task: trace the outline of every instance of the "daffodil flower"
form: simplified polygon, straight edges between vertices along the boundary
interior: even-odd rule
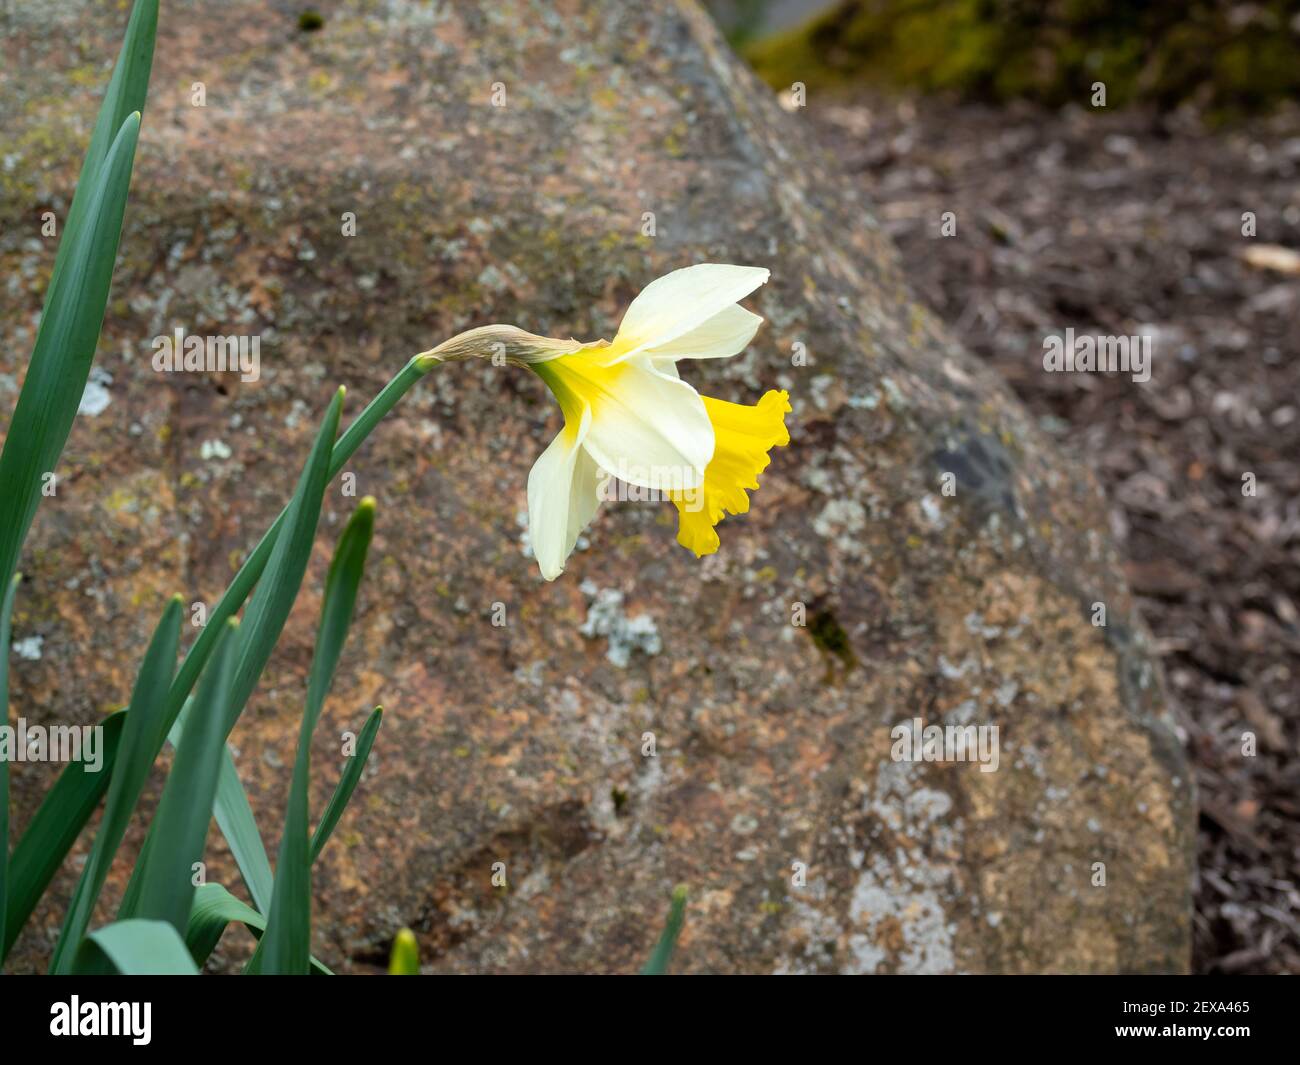
[[[783,416],[791,410],[786,391],[769,391],[752,407],[703,396],[677,374],[678,360],[731,357],[745,349],[763,320],[737,303],[769,279],[766,269],[730,265],[701,264],[672,272],[652,282],[629,305],[614,340],[584,344],[535,336],[512,327],[490,326],[464,333],[433,352],[440,359],[489,354],[529,367],[546,383],[562,408],[564,427],[534,464],[527,482],[531,544],[544,578],[551,581],[562,572],[579,536],[592,519],[612,478],[670,498],[679,510],[678,542],[700,556],[717,551],[720,542],[715,527],[727,514],[744,514],[773,447],[789,443]]]

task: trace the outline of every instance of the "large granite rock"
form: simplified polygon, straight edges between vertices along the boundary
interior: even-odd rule
[[[689,885],[692,902],[676,965],[692,972],[1178,970],[1187,966],[1193,815],[1190,778],[1083,453],[1062,454],[911,294],[865,202],[729,51],[693,3],[323,3],[324,27],[304,33],[294,5],[239,1],[166,5],[117,281],[98,356],[109,405],[80,419],[26,555],[15,638],[43,637],[38,659],[14,657],[14,711],[34,721],[85,722],[126,700],[135,663],[167,593],[212,602],[287,496],[332,386],[345,382],[353,414],[409,356],[468,326],[502,320],[548,336],[610,337],[628,300],[653,276],[699,260],[770,266],[774,279],[750,302],[768,321],[746,357],[688,367],[707,392],[741,401],[780,385],[793,395],[792,446],[776,453],[751,515],[724,523],[722,553],[698,563],[676,544],[670,506],[607,506],[560,581],[541,582],[522,529],[527,470],[559,423],[544,386],[525,372],[472,362],[435,370],[351,463],[359,492],[379,498],[378,533],[355,627],[316,746],[315,808],[333,787],[341,733],[378,702],[390,711],[358,798],[317,869],[316,952],[340,970],[371,968],[401,924],[413,926],[435,970],[633,970],[657,937],[673,884]],[[0,410],[10,411],[55,249],[39,232],[44,209],[62,216],[125,18],[111,6],[69,1],[8,14],[3,67]],[[328,551],[353,502],[333,488],[309,582],[271,667],[232,738],[271,848],[276,846]],[[160,375],[151,368],[151,339],[180,325],[193,334],[260,333],[263,377]],[[999,727],[1000,765],[893,761],[891,728],[912,719]],[[74,879],[70,861],[21,942],[12,967],[39,966]],[[16,819],[25,824],[53,773],[30,765],[16,775]],[[237,886],[229,857],[214,831],[212,876]],[[230,932],[214,962],[234,966],[250,941]],[[509,887],[491,886],[492,863],[505,862]]]

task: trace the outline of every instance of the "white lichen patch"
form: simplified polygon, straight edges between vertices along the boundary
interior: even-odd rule
[[[1013,680],[1006,680],[995,689],[994,695],[999,705],[1004,708],[1009,706],[1015,699],[1019,692],[1019,684]]]
[[[822,973],[832,964],[840,973],[864,974],[888,972],[927,974],[957,972],[956,923],[950,919],[950,901],[963,897],[954,872],[964,829],[947,791],[926,786],[927,771],[917,764],[888,761],[878,764],[874,781],[866,782],[861,809],[866,821],[836,833],[846,849],[849,867],[857,871],[846,909],[837,913],[824,908],[842,896],[822,890],[824,883],[814,880],[787,900],[786,929],[792,945],[775,967],[777,973]]]
[[[834,542],[844,554],[865,556],[861,534],[867,523],[867,512],[859,501],[849,498],[837,498],[829,500],[822,510],[812,521],[814,531],[826,540]]]
[[[200,458],[205,461],[222,460],[230,458],[232,454],[231,448],[221,440],[215,439],[209,439],[202,443],[200,449]]]
[[[968,654],[960,664],[952,664],[945,655],[939,654],[937,663],[940,674],[946,679],[957,680],[964,678],[969,673],[977,675],[980,671],[978,659],[972,654]]]
[[[827,955],[827,946],[834,947],[843,935],[842,925],[834,916],[799,898],[790,900],[787,919],[792,927],[798,931],[801,941],[800,949],[796,953],[781,959],[774,968],[775,975],[805,975],[818,973]]]
[[[34,635],[13,642],[12,647],[13,653],[20,658],[31,661],[41,660],[44,637],[40,635]]]
[[[943,512],[943,508],[939,498],[932,494],[927,493],[921,497],[919,504],[923,518],[929,526],[941,531],[947,524],[947,520]]]
[[[888,961],[898,973],[951,973],[956,969],[953,941],[956,926],[948,918],[943,899],[951,887],[952,869],[929,855],[954,848],[962,828],[959,821],[951,821],[952,799],[946,792],[917,785],[918,766],[890,761],[879,765],[873,794],[867,797],[864,808],[900,835],[917,842],[919,846],[896,849],[892,857],[877,852],[861,870],[850,901],[848,920],[853,929],[848,942],[850,957],[842,971],[872,973]],[[895,954],[882,948],[888,937],[882,934],[887,927],[901,933],[903,948]]]
[[[645,614],[629,617],[624,613],[623,594],[615,589],[598,590],[592,582],[586,580],[581,587],[582,591],[592,599],[586,619],[579,629],[580,633],[589,638],[604,637],[608,640],[607,659],[618,668],[626,668],[634,651],[640,651],[647,655],[658,655],[662,649],[662,641],[653,618]]]
[[[102,413],[110,404],[112,398],[107,386],[112,384],[113,379],[111,375],[98,367],[92,367],[78,407],[78,415],[96,416]]]

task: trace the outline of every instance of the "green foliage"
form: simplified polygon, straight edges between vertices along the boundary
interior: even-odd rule
[[[674,891],[672,896],[669,916],[664,930],[649,959],[641,971],[641,975],[664,975],[671,960],[679,936],[685,921],[685,909],[687,898],[687,892],[685,886],[678,886]]]
[[[310,674],[306,709],[303,715],[266,934],[261,943],[263,951],[262,971],[270,973],[305,974],[309,967],[311,895],[310,882],[311,854],[308,830],[308,788],[310,768],[310,742],[346,638],[363,573],[374,524],[374,499],[366,499],[359,505],[340,538],[327,577],[316,646]]]
[[[418,943],[411,929],[404,928],[399,930],[394,940],[390,956],[388,975],[419,975],[419,964]]]
[[[45,798],[12,852],[8,871],[6,921],[3,953],[7,953],[60,865],[98,804],[109,784],[111,769],[128,712],[119,711],[103,719],[101,739],[103,766],[99,773],[86,772],[81,761],[70,762]]]
[[[0,514],[0,587],[8,587],[41,496],[44,479],[56,469],[76,415],[92,363],[112,279],[150,69],[157,16],[157,0],[136,4],[118,63],[103,102],[60,242],[31,359],[0,457],[0,498],[6,502]]]
[[[313,834],[311,842],[311,861],[316,861],[339,821],[361,777],[382,722],[383,712],[382,707],[375,707],[357,737],[356,750],[346,765],[334,792]]]
[[[971,98],[997,100],[1028,98],[1054,106],[1073,101],[1087,106],[1093,82],[1105,83],[1109,107],[1143,101],[1165,108],[1195,101],[1217,117],[1265,109],[1300,92],[1300,64],[1291,23],[1295,6],[1286,0],[1272,0],[1245,8],[1231,0],[1211,0],[1191,5],[1130,4],[1107,0],[1052,0],[1030,5],[1015,0],[847,0],[792,31],[740,43],[741,51],[767,83],[780,90],[800,81],[812,89],[867,82],[932,91],[951,91]]]
[[[260,937],[265,930],[267,921],[261,913],[235,897],[221,885],[210,883],[200,886],[196,891],[185,939],[186,947],[195,963],[201,965],[215,948],[228,926],[233,923],[240,923],[255,936]],[[312,975],[333,975],[322,963],[312,956],[310,962]]]
[[[135,918],[168,921],[182,936],[188,921],[193,895],[195,866],[202,861],[224,744],[223,722],[229,714],[233,685],[232,659],[239,626],[233,618],[226,623],[186,721],[172,770],[169,774],[152,825],[145,855],[136,867],[119,919]]]
[[[175,667],[182,607],[180,596],[171,599],[155,630],[138,675],[118,746],[118,757],[108,785],[108,796],[96,839],[74,892],[51,964],[52,973],[69,973],[75,952],[86,931],[108,871],[148,777],[160,739],[162,712]]]
[[[5,939],[4,916],[6,912],[9,878],[8,837],[9,778],[7,761],[0,759],[0,961],[4,956]],[[11,636],[11,619],[14,597],[20,577],[16,574],[0,594],[0,710],[4,715],[0,720],[0,725],[8,722],[8,670]]]
[[[214,815],[235,859],[242,878],[258,911],[264,913],[269,910],[273,889],[273,875],[267,853],[228,745],[224,751],[214,806]]]
[[[165,921],[133,919],[113,923],[90,934],[80,947],[72,970],[78,975],[197,975],[198,970],[175,928]]]
[[[330,572],[280,864],[284,882],[277,885],[225,741],[257,683],[297,597],[310,557],[326,485],[380,420],[433,363],[413,359],[336,442],[344,392],[334,396],[291,501],[242,567],[177,671],[180,598],[168,603],[144,657],[128,708],[102,721],[102,771],[87,773],[81,761],[67,765],[9,856],[8,839],[8,763],[0,760],[0,958],[7,953],[65,856],[107,791],[104,815],[64,920],[50,966],[54,972],[195,972],[229,922],[238,921],[260,936],[275,913],[269,959],[276,970],[329,972],[306,952],[310,926],[310,869],[352,796],[382,720],[376,709],[313,837],[307,834],[308,741],[323,705],[356,600],[366,550],[373,528],[373,501],[364,502],[346,531]],[[94,356],[111,282],[153,52],[158,12],[157,0],[137,0],[85,159],[51,279],[37,339],[0,458],[0,566],[5,594],[0,599],[0,707],[7,707],[8,646],[18,558],[40,498],[45,475],[54,471],[71,429]],[[115,924],[88,932],[105,878],[168,733],[178,750]],[[195,885],[213,812],[230,842],[258,911],[216,885]],[[252,592],[242,627],[233,618]]]
[[[157,0],[143,0],[134,7],[121,52],[97,119],[58,250],[32,355],[0,457],[0,581],[8,602],[21,550],[34,517],[46,477],[53,475],[70,432],[90,370],[110,289],[150,71],[157,18]],[[54,869],[41,880],[41,861],[22,866],[16,848],[13,860],[8,862],[8,764],[0,762],[0,901],[4,927],[0,942],[0,962]],[[42,850],[46,841],[38,838],[27,850]],[[46,829],[58,834],[62,825],[46,823]],[[64,814],[85,804],[62,806]]]

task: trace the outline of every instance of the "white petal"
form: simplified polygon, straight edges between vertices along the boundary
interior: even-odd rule
[[[565,534],[570,544],[568,550],[570,554],[577,539],[590,523],[601,503],[600,486],[605,478],[596,462],[584,448],[580,450],[575,462],[573,489],[570,498],[569,524]]]
[[[698,264],[666,274],[650,283],[630,304],[611,347],[617,360],[625,359],[648,349],[668,345],[696,329],[766,282],[770,272],[762,268],[717,264]]]
[[[529,531],[531,544],[543,577],[553,581],[562,571],[579,535],[594,514],[599,502],[596,494],[594,462],[584,453],[582,445],[592,422],[590,408],[584,408],[576,434],[567,426],[555,437],[532,467],[528,480]]]
[[[763,322],[763,318],[736,304],[731,304],[700,325],[672,341],[645,349],[643,354],[653,357],[657,362],[662,358],[708,359],[734,356],[745,349]]]
[[[583,444],[602,469],[627,483],[661,490],[697,488],[714,450],[714,431],[702,400],[694,388],[674,375],[657,370],[646,357],[637,357],[610,369],[599,370],[600,395],[592,400],[592,422]]]

